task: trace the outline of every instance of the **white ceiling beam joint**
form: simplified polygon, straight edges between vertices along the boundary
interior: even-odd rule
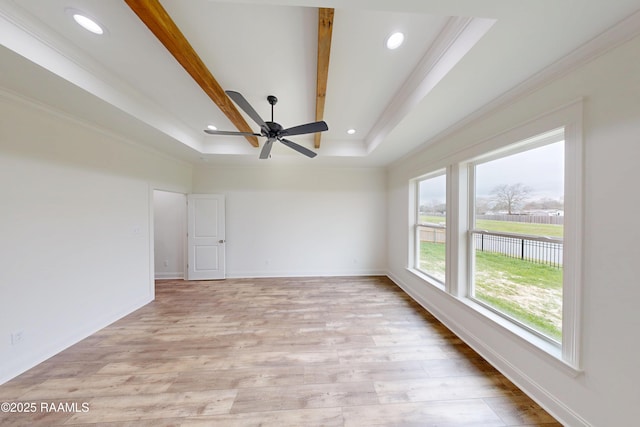
[[[365,138],[368,154],[378,147],[388,135],[433,89],[458,63],[492,27],[497,20],[480,18],[453,17],[448,20],[443,29],[427,52],[393,98],[376,122],[374,126]]]

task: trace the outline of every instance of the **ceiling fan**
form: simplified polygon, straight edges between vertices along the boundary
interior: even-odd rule
[[[313,122],[285,129],[280,124],[273,121],[273,109],[278,100],[275,96],[270,95],[266,98],[271,106],[271,121],[265,122],[242,95],[238,92],[232,91],[225,91],[228,96],[260,126],[261,133],[242,132],[232,131],[220,131],[207,129],[203,132],[213,135],[244,136],[262,136],[268,138],[263,146],[259,158],[264,159],[269,158],[273,144],[276,140],[298,152],[308,157],[313,158],[318,154],[284,137],[328,131],[328,125],[323,121]]]

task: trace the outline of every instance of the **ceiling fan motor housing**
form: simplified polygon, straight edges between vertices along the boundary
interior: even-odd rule
[[[277,138],[282,130],[284,129],[280,124],[272,121],[267,121],[266,124],[269,128],[269,132],[264,136],[266,136],[270,138]]]

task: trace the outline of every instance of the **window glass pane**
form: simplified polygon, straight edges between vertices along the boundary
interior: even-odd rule
[[[417,268],[442,283],[445,281],[446,262],[445,264],[446,241],[445,237],[446,233],[446,175],[440,175],[418,182],[418,225],[416,230],[418,247]]]
[[[474,285],[472,296],[497,311],[556,341],[560,341],[562,332],[562,266],[564,209],[564,142],[559,142],[516,153],[475,165],[475,211],[473,239],[474,249]]]

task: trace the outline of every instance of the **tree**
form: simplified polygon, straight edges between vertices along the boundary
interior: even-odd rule
[[[503,184],[495,187],[491,192],[496,209],[503,209],[507,210],[509,215],[526,201],[532,190],[528,187],[521,183],[514,184]]]
[[[440,214],[446,212],[446,204],[442,200],[436,199],[432,199],[431,201],[423,203],[419,206],[419,210],[421,214]]]
[[[485,214],[492,209],[492,203],[491,199],[484,197],[477,197],[475,201],[475,210],[477,215],[483,215]]]

